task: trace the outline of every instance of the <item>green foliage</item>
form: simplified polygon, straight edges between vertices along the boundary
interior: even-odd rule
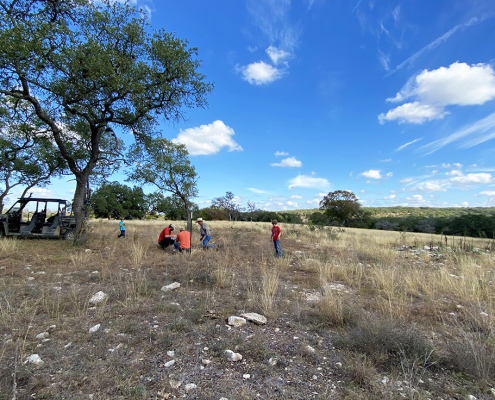
[[[320,203],[320,207],[331,220],[339,222],[341,225],[350,224],[351,219],[355,218],[359,214],[361,206],[353,192],[338,190],[337,191],[331,192],[326,195]]]
[[[77,182],[73,205],[78,228],[82,227],[84,199],[88,181],[97,166],[113,167],[123,157],[123,143],[117,136],[129,131],[141,142],[158,135],[154,129],[160,115],[167,119],[182,120],[184,107],[203,107],[207,105],[206,96],[213,87],[198,70],[202,63],[196,59],[197,48],[188,48],[188,42],[162,30],[151,32],[145,18],[135,8],[117,1],[105,0],[95,2],[87,0],[27,1],[1,0],[0,17],[0,94],[13,101],[25,100],[42,123],[45,131],[55,142]],[[74,143],[82,143],[81,148]]]
[[[96,217],[101,218],[113,217],[114,218],[129,217],[142,219],[145,215],[146,209],[145,195],[141,187],[137,187],[131,188],[127,185],[123,185],[117,182],[103,184],[103,185],[94,192],[91,199],[91,203]]]

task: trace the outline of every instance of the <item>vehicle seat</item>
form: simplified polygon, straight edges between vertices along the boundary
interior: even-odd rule
[[[23,227],[21,227],[21,233],[29,233],[32,231],[36,224],[38,220],[38,213],[34,213],[31,220],[29,224]]]

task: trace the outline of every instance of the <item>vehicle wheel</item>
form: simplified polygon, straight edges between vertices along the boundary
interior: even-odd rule
[[[72,230],[68,230],[64,233],[63,238],[64,240],[68,240],[73,241],[76,239],[76,233],[75,229],[70,229]]]

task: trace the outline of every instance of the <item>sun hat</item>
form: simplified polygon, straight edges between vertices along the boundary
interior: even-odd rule
[[[175,224],[170,224],[169,227],[175,229],[176,228]]]
[[[181,232],[186,230],[185,229],[184,227],[180,227],[180,230]]]
[[[197,218],[196,222],[200,222],[204,220],[200,217],[198,218]]]

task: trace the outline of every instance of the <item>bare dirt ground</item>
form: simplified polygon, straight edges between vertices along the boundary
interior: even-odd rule
[[[282,225],[282,259],[274,259],[268,224],[211,222],[213,241],[220,245],[220,251],[201,251],[197,226],[192,254],[174,254],[157,247],[157,237],[167,221],[127,221],[126,239],[118,239],[118,222],[93,220],[88,242],[80,248],[59,240],[0,240],[0,399],[335,399],[443,399],[494,398],[494,274],[493,241],[406,234],[360,230],[311,229],[298,225]],[[250,322],[238,327],[228,326],[227,318],[254,311],[268,318],[265,325]],[[91,298],[100,291],[106,295],[102,302],[90,302]],[[163,286],[178,282],[181,287],[166,291]],[[243,357],[232,362],[226,349]]]

